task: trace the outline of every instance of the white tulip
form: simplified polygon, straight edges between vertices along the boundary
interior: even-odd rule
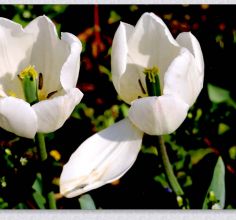
[[[142,142],[143,132],[152,135],[162,135],[171,133],[179,127],[186,117],[188,109],[195,101],[201,90],[203,85],[204,67],[202,52],[199,44],[197,40],[190,32],[182,33],[175,39],[172,36],[167,27],[161,19],[152,13],[145,13],[139,20],[135,27],[125,23],[121,23],[116,32],[113,41],[111,58],[113,83],[118,94],[126,103],[131,104],[128,117],[108,128],[92,136],[81,145],[71,157],[68,163],[64,166],[60,181],[60,189],[62,194],[68,197],[77,196],[89,190],[96,188],[120,178],[131,166],[137,157]],[[147,90],[145,70],[154,68],[158,66],[161,91],[161,95],[148,97]]]
[[[59,39],[55,26],[50,19],[45,16],[40,16],[35,19],[24,28],[20,25],[5,18],[0,18],[0,127],[17,135],[29,138],[33,138],[37,132],[41,132],[45,133],[52,132],[61,127],[72,112],[74,108],[80,101],[83,95],[81,91],[76,88],[80,65],[80,54],[82,49],[81,42],[73,35],[69,33],[61,33],[61,39]],[[42,77],[40,78],[38,94],[39,96],[39,102],[31,105],[26,101],[21,80],[20,74],[30,68]]]

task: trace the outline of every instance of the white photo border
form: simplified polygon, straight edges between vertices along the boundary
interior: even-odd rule
[[[0,4],[236,4],[236,0],[0,0]]]

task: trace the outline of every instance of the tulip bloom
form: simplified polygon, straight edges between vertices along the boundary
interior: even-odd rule
[[[82,49],[81,42],[73,35],[69,33],[62,33],[59,40],[55,26],[50,19],[45,16],[39,16],[31,22],[23,29],[21,25],[4,18],[0,18],[0,112],[0,127],[17,135],[32,139],[38,131],[45,133],[52,132],[61,127],[72,112],[74,108],[80,101],[83,95],[81,91],[76,87],[80,65],[80,54]],[[38,85],[37,92],[38,102],[31,105],[27,102],[23,88],[22,81],[28,70]]]
[[[135,27],[125,23],[121,23],[116,32],[113,41],[111,58],[113,83],[118,94],[125,102],[131,105],[127,118],[94,135],[88,139],[74,152],[69,161],[64,167],[61,175],[60,186],[61,193],[68,197],[77,196],[89,190],[96,188],[120,178],[132,165],[136,159],[141,146],[143,133],[151,135],[162,135],[171,133],[179,127],[186,117],[188,109],[195,101],[201,90],[203,85],[204,67],[202,52],[199,44],[196,38],[189,32],[179,34],[176,39],[173,38],[167,27],[161,19],[152,13],[145,13],[139,20]],[[155,72],[159,77],[160,96],[148,96],[148,90],[146,82],[147,72],[152,76]]]

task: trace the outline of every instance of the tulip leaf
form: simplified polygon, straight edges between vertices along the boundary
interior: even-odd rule
[[[116,13],[118,12],[116,12],[112,10],[111,12],[110,10],[110,16],[108,20],[108,24],[112,24],[121,20],[121,16],[118,14]]]
[[[42,177],[40,173],[37,173],[36,178],[32,186],[33,189],[37,192],[42,194]]]
[[[168,183],[164,173],[161,173],[161,174],[154,177],[154,179],[155,181],[160,183],[162,186],[162,187],[171,191],[171,187],[169,185],[169,183]]]
[[[37,192],[34,192],[33,195],[33,197],[36,203],[40,209],[45,209],[45,206],[46,200],[41,193]]]
[[[223,161],[221,157],[219,157],[215,167],[212,180],[207,192],[203,205],[203,209],[214,209],[214,207],[220,208],[223,209],[225,204],[225,166]]]
[[[142,147],[141,149],[142,153],[148,154],[152,154],[157,156],[158,154],[157,148],[154,146],[147,147],[143,146]]]
[[[42,194],[42,177],[40,173],[37,173],[36,178],[32,186],[32,188],[36,191],[33,193],[33,197],[36,203],[40,209],[45,209],[46,200]]]
[[[28,209],[28,208],[26,204],[21,202],[22,203],[19,203],[13,208],[18,209]]]
[[[102,65],[99,65],[99,71],[104,74],[108,76],[108,77],[111,82],[112,78],[111,71],[106,67]]]
[[[231,100],[230,96],[230,92],[229,91],[213,85],[212,84],[208,84],[208,91],[209,97],[212,102],[219,103],[225,102],[229,100],[230,98]]]
[[[3,209],[8,208],[8,203],[4,201],[4,200],[1,196],[0,198],[0,209]]]
[[[236,146],[232,146],[229,150],[229,155],[232,160],[236,160]]]
[[[128,116],[129,108],[126,104],[125,105],[124,103],[120,105],[120,109],[122,113],[123,117],[127,117]]]
[[[79,199],[79,201],[81,209],[90,210],[95,210],[96,208],[95,204],[92,198],[89,194],[84,194],[86,195],[82,195]]]
[[[223,123],[219,123],[218,130],[218,134],[221,135],[228,131],[229,129],[230,131],[230,128],[227,124]]]
[[[188,152],[191,158],[191,164],[194,165],[196,164],[201,160],[208,154],[212,152],[213,151],[209,148],[200,148],[196,150],[191,150]]]

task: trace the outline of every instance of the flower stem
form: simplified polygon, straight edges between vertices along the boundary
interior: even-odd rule
[[[36,144],[38,149],[38,153],[40,158],[41,163],[40,166],[41,171],[42,181],[44,188],[45,193],[44,194],[48,201],[48,207],[51,209],[56,209],[56,202],[55,197],[53,191],[50,190],[50,182],[48,178],[46,180],[48,169],[47,150],[46,148],[45,137],[43,133],[38,132],[36,135]],[[29,66],[23,70],[18,76],[22,83],[23,88],[26,101],[31,105],[35,103],[39,102],[38,91],[38,87],[39,87],[37,79],[40,76],[36,71],[33,66]]]
[[[47,151],[46,148],[45,137],[43,133],[38,133],[36,134],[37,144],[38,150],[41,162],[41,173],[43,180],[44,189],[45,193],[44,194],[47,198],[48,209],[56,209],[56,202],[54,192],[50,190],[50,182],[47,178],[46,180],[48,169]]]
[[[177,197],[176,198],[177,202],[179,207],[185,209],[189,209],[189,202],[187,198],[185,198],[184,193],[173,171],[173,169],[168,156],[163,136],[158,136],[159,147],[159,151],[161,156],[163,165],[166,175],[168,181],[172,189],[175,193]]]
[[[37,144],[40,157],[41,161],[45,161],[47,158],[47,152],[46,147],[44,134],[42,133],[37,133],[36,137],[37,139]]]
[[[57,209],[56,205],[56,201],[55,196],[53,191],[52,191],[48,193],[48,201],[49,209]]]
[[[161,155],[162,160],[166,175],[169,183],[171,187],[175,193],[177,197],[177,202],[180,208],[189,208],[188,200],[183,198],[184,197],[184,193],[175,175],[174,174],[166,149],[163,136],[156,136],[158,137],[159,147],[159,151]],[[161,88],[159,76],[159,68],[154,66],[153,68],[148,68],[144,70],[144,74],[146,75],[145,79],[146,81],[147,91],[149,96],[161,96]]]
[[[177,180],[176,176],[174,174],[171,163],[170,162],[166,149],[164,142],[164,140],[163,136],[158,136],[159,145],[160,153],[162,160],[166,175],[171,186],[173,190],[177,196],[183,196],[184,194],[184,193],[180,185]]]

